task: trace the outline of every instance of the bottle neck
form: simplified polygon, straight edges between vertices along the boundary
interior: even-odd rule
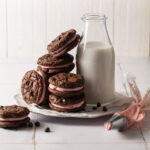
[[[85,43],[94,41],[95,42],[102,42],[107,43],[111,45],[112,45],[108,34],[106,23],[106,19],[101,19],[103,20],[84,20],[84,24],[83,29],[84,27],[82,35],[82,42],[84,42]]]

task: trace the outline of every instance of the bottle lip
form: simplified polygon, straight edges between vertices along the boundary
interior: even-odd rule
[[[85,21],[90,20],[105,20],[108,18],[104,15],[106,14],[94,13],[87,13],[83,15],[81,19],[81,20]]]

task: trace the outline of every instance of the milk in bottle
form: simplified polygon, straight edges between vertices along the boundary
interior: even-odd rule
[[[87,102],[88,103],[92,103],[94,104],[98,102],[105,103],[113,101],[114,97],[114,71],[115,67],[114,65],[115,61],[114,50],[109,38],[106,26],[106,18],[104,15],[94,14],[87,14],[82,17],[85,25],[84,30],[82,35],[82,39],[78,47],[77,52],[76,60],[77,66],[77,73],[79,73],[83,75],[85,79],[85,94]]]

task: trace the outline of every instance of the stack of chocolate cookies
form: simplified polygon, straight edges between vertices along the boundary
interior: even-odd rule
[[[82,76],[78,74],[68,73],[59,73],[49,78],[49,85],[48,89],[50,92],[51,93],[49,97],[49,105],[52,109],[63,112],[69,112],[82,110],[85,106],[85,100],[83,92],[84,92],[84,80]]]
[[[37,62],[38,66],[37,65],[37,70],[31,70],[27,72],[24,76],[22,80],[21,90],[23,98],[27,104],[35,103],[41,105],[49,105],[50,108],[56,110],[56,111],[67,112],[79,111],[83,109],[85,107],[84,88],[84,81],[83,77],[79,74],[75,74],[71,73],[70,72],[74,69],[75,65],[73,62],[74,59],[73,56],[68,53],[67,52],[71,50],[75,47],[76,47],[79,41],[80,41],[80,37],[77,33],[76,35],[76,30],[72,29],[62,33],[53,40],[47,47],[48,53],[40,57]]]

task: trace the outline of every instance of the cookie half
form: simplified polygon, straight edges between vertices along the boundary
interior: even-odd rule
[[[30,118],[29,117],[23,120],[17,121],[0,121],[0,127],[3,128],[14,128],[23,127],[27,125],[30,121]]]
[[[21,89],[22,96],[25,102],[29,104],[34,103],[38,104],[42,104],[46,103],[47,97],[47,80],[45,75],[44,72],[40,71],[30,70],[32,71],[28,71],[24,76],[22,80]]]
[[[62,33],[58,36],[48,45],[47,49],[49,53],[50,54],[54,57],[58,57],[63,55],[74,48],[78,44],[80,40],[80,37],[77,33],[76,35],[76,30],[72,29],[71,29],[67,31]]]
[[[71,96],[81,95],[83,93],[84,89],[84,81],[83,77],[79,74],[67,73],[59,73],[49,78],[49,83],[48,90],[53,94],[57,96],[64,97],[64,98],[67,97],[73,97]]]
[[[83,108],[84,108],[86,104],[85,99],[83,94],[79,96],[76,96],[68,98],[64,98],[54,95],[51,94],[49,97],[49,103],[50,101],[49,105],[51,109],[61,112],[74,112],[83,110]]]
[[[20,127],[26,125],[30,120],[29,116],[28,118],[29,112],[29,110],[27,108],[15,105],[10,105],[12,106],[0,106],[0,127],[9,128]]]
[[[72,55],[68,54],[66,54],[58,58],[55,58],[50,55],[51,54],[48,54],[44,55],[38,59],[37,64],[38,64],[38,68],[36,69],[44,71],[47,74],[53,75],[60,72],[68,72],[72,71],[75,65],[74,66],[73,59],[74,59]]]

